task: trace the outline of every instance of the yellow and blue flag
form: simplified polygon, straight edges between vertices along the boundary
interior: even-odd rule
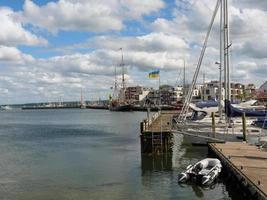
[[[160,74],[160,70],[155,70],[149,73],[149,78],[158,78],[160,76],[159,72]]]

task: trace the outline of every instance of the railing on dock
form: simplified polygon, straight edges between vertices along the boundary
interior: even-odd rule
[[[160,117],[161,113],[161,111],[159,111],[155,113],[151,116],[153,117],[149,117],[149,119],[145,119],[143,122],[143,131],[147,131],[151,126],[154,121]]]

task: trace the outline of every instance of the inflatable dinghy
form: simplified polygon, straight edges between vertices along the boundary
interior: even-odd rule
[[[185,171],[179,174],[178,178],[178,182],[181,183],[185,183],[189,181],[196,181],[196,182],[201,184],[202,185],[208,185],[212,184],[217,177],[218,177],[222,167],[220,160],[212,158],[207,158],[200,161],[193,165],[188,165]]]

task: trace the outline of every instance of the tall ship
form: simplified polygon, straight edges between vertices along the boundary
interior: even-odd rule
[[[114,84],[113,93],[110,97],[109,110],[112,111],[131,111],[132,109],[132,105],[127,102],[125,98],[125,88],[126,90],[125,81],[125,70],[124,66],[123,53],[122,48],[118,49],[121,51],[121,61],[119,65],[122,71],[122,82],[121,87],[118,86],[117,75],[117,69],[115,65],[115,79]]]

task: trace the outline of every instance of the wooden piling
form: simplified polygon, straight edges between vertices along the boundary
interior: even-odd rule
[[[215,116],[214,112],[211,113],[212,121],[212,129],[213,137],[216,138],[216,134],[215,125]]]
[[[142,134],[144,130],[144,122],[142,122],[144,121],[140,122],[140,133]]]
[[[246,142],[247,140],[246,133],[247,135],[246,122],[246,116],[244,112],[242,115],[242,119],[243,133],[243,141]]]

